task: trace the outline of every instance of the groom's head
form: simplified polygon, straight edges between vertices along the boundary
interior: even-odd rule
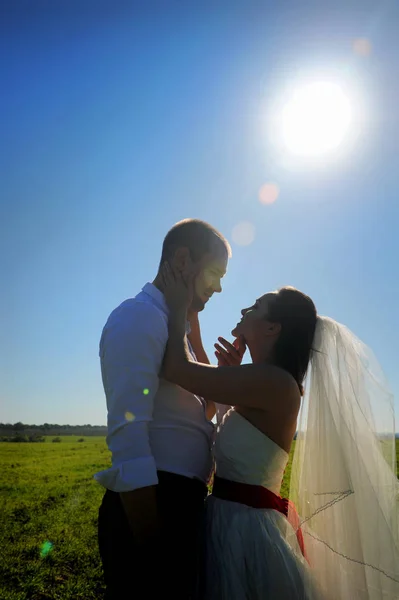
[[[216,292],[222,292],[221,281],[226,272],[228,260],[231,255],[231,249],[229,244],[222,234],[209,224],[197,219],[185,219],[174,225],[167,234],[164,240],[160,265],[167,261],[182,272],[190,262],[198,267],[198,276],[196,277],[192,307],[196,311],[202,311],[210,297]]]

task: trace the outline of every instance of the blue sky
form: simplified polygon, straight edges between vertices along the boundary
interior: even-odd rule
[[[43,3],[3,2],[1,9],[1,63],[0,234],[2,289],[0,297],[0,422],[106,423],[106,413],[98,360],[98,344],[103,324],[112,309],[154,277],[164,235],[175,221],[191,216],[208,220],[230,238],[233,228],[243,220],[255,225],[255,241],[244,247],[233,244],[233,255],[224,284],[224,293],[213,299],[202,315],[203,338],[210,355],[217,335],[228,336],[242,309],[258,295],[284,284],[292,284],[312,296],[320,312],[345,323],[373,348],[398,398],[398,223],[399,79],[398,5],[367,1],[359,2],[220,2],[217,8],[207,3],[135,3]],[[344,156],[318,169],[305,165],[289,168],[280,161],[267,134],[267,110],[284,86],[296,77],[325,70],[353,86],[365,111],[356,143]],[[276,181],[281,192],[272,206],[260,205],[257,191],[267,181]],[[351,44],[358,37],[369,39],[373,50],[367,58],[355,55]]]

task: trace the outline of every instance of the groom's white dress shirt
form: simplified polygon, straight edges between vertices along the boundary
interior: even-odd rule
[[[112,467],[96,474],[95,479],[106,488],[117,492],[128,491],[157,484],[157,470],[162,470],[207,482],[212,466],[211,448],[215,426],[206,418],[204,401],[197,396],[159,377],[168,337],[168,309],[163,295],[152,283],[147,283],[136,297],[125,301],[111,313],[103,330],[100,345],[101,370],[108,411],[108,427],[107,444],[112,454]],[[194,360],[195,355],[190,348]]]

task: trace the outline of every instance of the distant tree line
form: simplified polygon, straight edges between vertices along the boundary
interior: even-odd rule
[[[40,441],[44,441],[44,436],[56,436],[56,437],[68,435],[89,436],[97,436],[106,435],[107,431],[106,426],[93,425],[89,424],[81,425],[63,425],[47,423],[40,425],[25,424],[21,422],[13,423],[0,423],[0,441],[36,442]]]

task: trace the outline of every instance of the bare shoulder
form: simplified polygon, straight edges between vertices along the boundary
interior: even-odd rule
[[[259,401],[259,407],[269,410],[271,409],[275,412],[283,412],[298,413],[301,401],[301,394],[297,383],[291,374],[282,368],[272,365],[252,365],[254,378],[258,382],[257,389],[257,394]]]

